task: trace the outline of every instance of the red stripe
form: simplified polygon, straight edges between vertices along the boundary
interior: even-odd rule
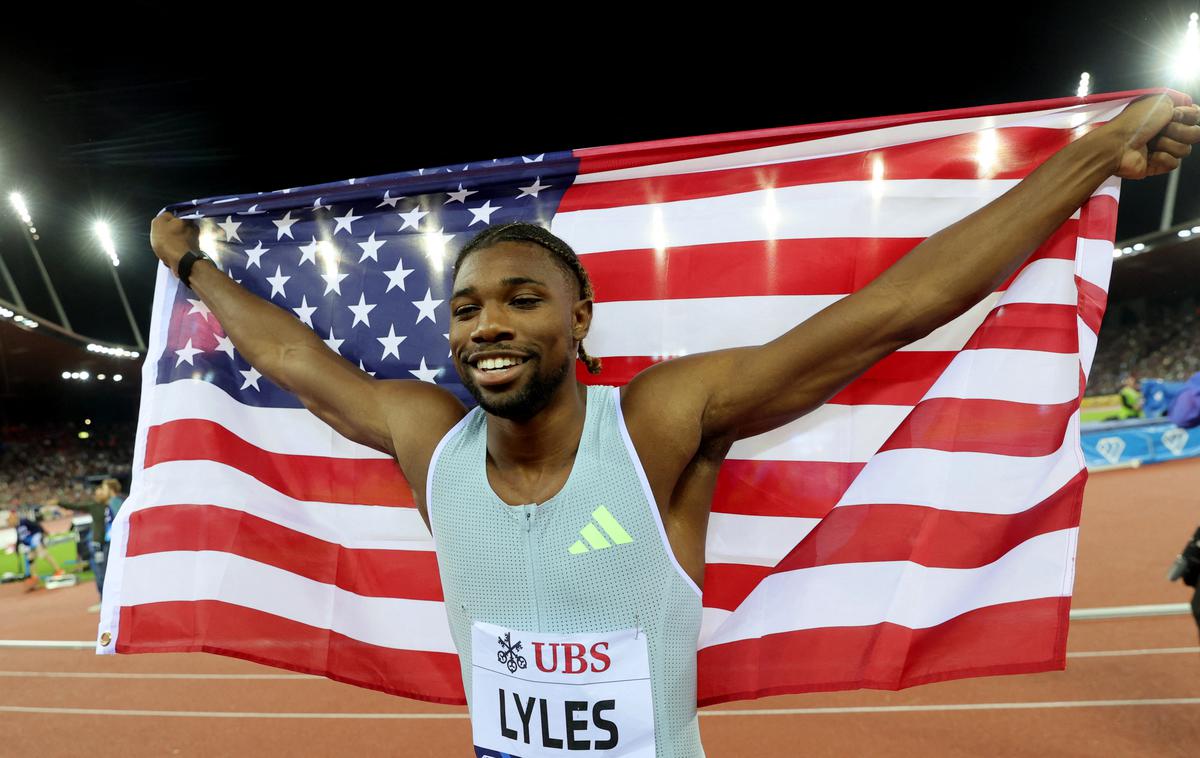
[[[1080,208],[1079,236],[1088,239],[1104,240],[1112,242],[1115,236],[1118,208],[1118,203],[1116,199],[1107,195],[1094,196]]]
[[[131,514],[127,556],[170,551],[216,551],[234,554],[364,596],[443,601],[435,552],[419,551],[350,548],[305,534],[243,512],[212,505],[173,505],[152,507]]]
[[[1079,292],[1078,307],[1078,315],[1092,331],[1098,334],[1106,308],[1108,295],[1106,291],[1094,284],[1076,275],[1075,280]]]
[[[595,302],[776,295],[837,295],[850,293],[861,289],[923,240],[915,238],[863,238],[840,238],[765,240],[673,247],[661,253],[653,248],[585,254],[580,256],[595,289]],[[1067,220],[1000,289],[1004,289],[1031,262],[1048,259],[1075,260],[1078,220]]]
[[[1032,537],[1078,526],[1086,474],[1083,470],[1047,499],[1017,514],[995,514],[950,511],[914,505],[890,504],[855,505],[835,508],[775,567],[711,564],[705,567],[704,606],[734,611],[758,584],[770,574],[835,564],[890,561],[910,561],[924,566],[969,569],[990,564]]]
[[[772,461],[727,459],[720,468],[712,502],[712,511],[731,514],[822,518],[831,510],[865,465],[860,462]]]
[[[1078,351],[1078,337],[1075,308],[1069,305],[1026,303],[1014,303],[1000,306],[993,310],[967,342],[962,349],[1014,349],[1069,354]]]
[[[782,694],[865,688],[895,690],[927,683],[979,676],[1028,673],[1064,669],[1070,601],[1069,597],[1038,599],[990,606],[966,613],[933,627],[917,630],[889,623],[858,627],[820,628],[782,633],[705,648],[698,652],[698,701],[700,706]]]
[[[869,118],[825,123],[650,141],[594,148],[575,149],[573,154],[580,159],[580,173],[589,173],[754,149],[793,142],[807,141],[856,132],[941,120],[974,118],[1034,112],[1078,105],[1082,103],[1106,102],[1166,91],[1161,89],[1092,95],[1087,98],[1064,98]],[[1178,103],[1191,102],[1183,95],[1172,92]]]
[[[1033,404],[987,399],[931,398],[918,403],[883,445],[879,451],[917,448],[956,452],[972,452],[1029,457],[1050,455],[1062,446],[1067,426],[1079,404],[1077,399],[1058,404]]]
[[[145,468],[169,461],[194,460],[214,460],[242,471],[275,490],[298,500],[337,503],[407,507],[414,507],[412,491],[395,462],[388,459],[361,459],[295,455],[268,452],[242,439],[219,424],[207,420],[185,419],[150,427],[147,437]]]
[[[362,642],[323,628],[314,627],[259,611],[214,600],[164,602],[122,607],[117,653],[208,652],[323,677],[404,697],[455,705],[465,704],[459,660],[455,654],[393,649]]]
[[[706,198],[776,188],[837,182],[872,180],[875,166],[881,163],[886,180],[949,179],[965,180],[988,179],[1021,179],[1056,152],[1071,142],[1071,130],[1021,127],[995,130],[997,148],[995,162],[988,173],[981,173],[978,158],[981,134],[973,132],[861,152],[820,158],[802,159],[762,166],[741,166],[734,168],[592,183],[575,183],[565,192],[558,213]]]

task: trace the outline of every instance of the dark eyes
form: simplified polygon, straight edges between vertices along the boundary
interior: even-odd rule
[[[542,302],[542,298],[528,295],[514,297],[509,303],[517,308],[530,309],[537,307]],[[479,306],[472,304],[465,304],[455,309],[453,315],[457,318],[468,318],[472,316],[479,310]]]

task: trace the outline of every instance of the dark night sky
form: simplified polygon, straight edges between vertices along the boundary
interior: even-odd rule
[[[778,4],[740,7],[738,19],[715,15],[659,23],[644,8],[635,14],[612,5],[562,5],[588,17],[593,37],[581,38],[582,21],[560,29],[538,28],[536,8],[507,3],[490,19],[464,4],[449,6],[441,19],[412,4],[277,5],[248,16],[234,6],[165,11],[166,4],[133,3],[121,11],[5,12],[0,49],[0,249],[33,312],[54,315],[6,198],[13,188],[25,192],[42,239],[38,244],[76,330],[96,338],[132,343],[112,285],[90,233],[91,219],[105,215],[113,225],[122,257],[120,273],[142,326],[147,328],[155,269],[147,234],[150,217],[170,202],[205,196],[261,191],[471,160],[643,140],[1067,96],[1087,69],[1098,92],[1175,85],[1164,65],[1167,50],[1180,39],[1193,5],[1165,0],[1133,2],[1040,3],[1007,18],[999,5],[963,5],[951,14],[918,4],[894,4],[886,13],[842,4],[822,15],[781,16]],[[1156,227],[1166,180],[1159,178],[1124,186],[1118,239]],[[1200,159],[1184,167],[1177,219],[1200,216]]]

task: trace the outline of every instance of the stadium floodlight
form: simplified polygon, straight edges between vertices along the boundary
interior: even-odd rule
[[[1090,73],[1085,71],[1081,74],[1076,93],[1077,97],[1082,98],[1087,97],[1090,93]]]
[[[72,378],[73,378],[71,372],[62,372],[62,377],[64,380],[68,380]]]
[[[111,264],[110,271],[138,347],[145,351],[145,344],[139,327],[134,317],[125,292],[116,271],[119,261],[114,240],[108,223],[102,220],[98,220],[94,223],[93,228],[101,247],[108,256]]]
[[[1144,243],[1137,243],[1133,245],[1133,251],[1138,252],[1144,251],[1146,247]]]
[[[1184,229],[1177,232],[1177,236],[1181,238],[1188,238],[1193,235],[1191,229]]]
[[[112,378],[113,382],[118,382],[122,381],[123,378],[121,374],[115,374]]]
[[[15,191],[10,193],[9,198],[11,204],[20,219],[28,226],[32,225],[31,216],[26,202],[23,196],[20,192]]]

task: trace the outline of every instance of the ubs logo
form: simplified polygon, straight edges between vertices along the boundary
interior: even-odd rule
[[[609,642],[596,642],[589,648],[582,644],[569,642],[553,643],[533,641],[535,664],[540,671],[548,673],[557,672],[576,675],[590,671],[594,673],[602,673],[610,668],[612,661],[608,652]]]
[[[518,640],[515,644],[511,641],[511,632],[506,632],[503,637],[498,638],[498,642],[501,649],[497,652],[497,659],[499,663],[506,666],[510,673],[514,673],[519,669],[527,669],[527,662],[524,656],[519,654],[522,648],[522,642]]]

